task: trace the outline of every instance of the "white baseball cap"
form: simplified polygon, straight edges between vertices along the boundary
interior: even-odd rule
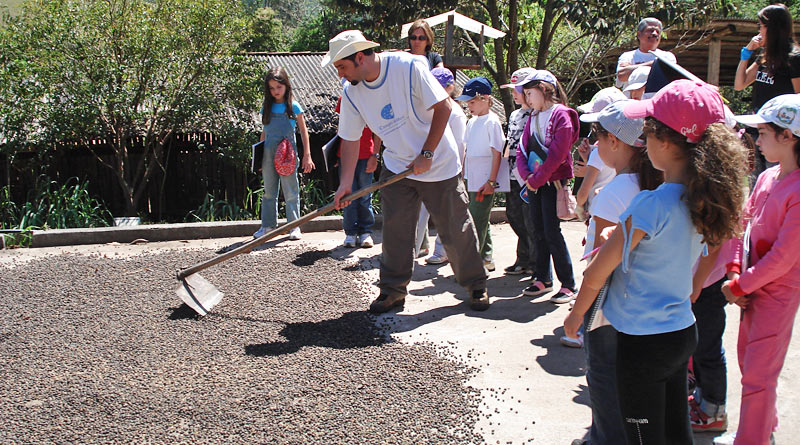
[[[627,98],[622,91],[615,87],[609,87],[600,90],[592,97],[590,101],[577,107],[577,110],[582,113],[598,113],[609,104],[621,100],[625,100]]]
[[[766,102],[758,111],[757,114],[736,116],[736,119],[739,123],[753,127],[757,126],[757,124],[772,123],[782,128],[789,129],[793,135],[800,137],[800,94],[783,94],[775,97]]]
[[[526,67],[517,69],[513,72],[510,79],[510,83],[500,85],[500,88],[512,88],[519,84],[526,83],[527,79],[535,70],[534,68]]]
[[[377,42],[367,40],[360,30],[345,30],[329,40],[329,50],[324,56],[320,64],[323,67],[363,50],[380,46]]]
[[[628,83],[623,91],[626,92],[644,87],[646,83],[651,70],[651,66],[641,66],[632,71],[628,79]]]
[[[598,113],[584,114],[581,120],[585,122],[597,122],[606,130],[628,145],[642,147],[645,143],[640,139],[643,131],[644,118],[629,118],[624,115],[624,109],[626,105],[634,100],[627,99],[614,102],[605,107]],[[587,117],[592,120],[583,120]]]

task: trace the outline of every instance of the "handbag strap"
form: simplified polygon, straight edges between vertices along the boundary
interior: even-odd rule
[[[547,157],[547,153],[543,150],[538,138],[538,134],[535,133],[536,132],[535,128],[534,130],[535,138],[530,138],[531,129],[530,128],[531,122],[535,116],[531,115],[526,123],[525,127],[523,131],[523,137],[525,141],[525,146],[528,152],[534,151],[538,157],[544,162]]]

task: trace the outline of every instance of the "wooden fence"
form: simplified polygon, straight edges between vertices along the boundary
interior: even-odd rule
[[[173,144],[165,163],[166,174],[159,170],[152,176],[138,210],[139,215],[150,221],[183,221],[189,212],[198,208],[203,202],[207,193],[243,208],[249,190],[261,189],[261,176],[249,172],[249,161],[241,164],[220,157],[217,147],[198,148],[197,138],[177,138]],[[125,216],[125,206],[122,200],[122,190],[115,174],[100,163],[86,146],[70,146],[64,145],[48,151],[18,153],[11,162],[8,156],[0,154],[0,186],[10,185],[13,200],[19,204],[24,203],[35,187],[39,177],[46,177],[60,185],[72,177],[77,177],[81,182],[88,181],[88,188],[91,195],[103,201],[114,216]],[[322,156],[320,148],[329,139],[330,135],[311,135],[312,158],[317,166],[322,167]],[[333,185],[331,175],[326,173],[324,168],[318,168],[309,177],[317,180],[327,193]],[[103,143],[92,147],[106,161],[113,159],[111,148]]]

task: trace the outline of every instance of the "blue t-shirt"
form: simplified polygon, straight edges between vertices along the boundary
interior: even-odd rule
[[[632,335],[647,335],[671,332],[687,328],[695,322],[690,300],[692,290],[693,266],[704,250],[702,239],[692,222],[687,205],[682,199],[685,188],[682,184],[664,183],[655,190],[639,192],[620,217],[625,238],[622,263],[613,272],[608,294],[603,307],[604,314],[614,328],[621,332]],[[646,234],[631,253],[630,245],[634,229],[639,229]],[[625,222],[630,216],[632,229],[625,234]]]
[[[272,113],[279,114],[286,114],[286,103],[272,103]],[[293,110],[295,116],[304,112],[304,111],[300,104],[294,101],[292,102]],[[290,119],[291,124],[294,131],[296,128],[296,119]],[[263,114],[263,109],[261,111]]]

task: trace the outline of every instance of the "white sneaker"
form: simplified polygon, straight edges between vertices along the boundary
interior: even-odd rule
[[[714,438],[712,443],[715,445],[733,445],[736,436],[736,432],[730,432]]]
[[[352,248],[356,247],[357,237],[354,235],[346,235],[345,239],[343,243],[343,247],[350,248]]]
[[[259,238],[265,234],[273,230],[275,228],[273,227],[267,227],[261,226],[253,235],[254,238]]]
[[[434,253],[434,254],[430,256],[425,260],[427,264],[437,265],[440,264],[444,264],[448,262],[448,258],[446,255],[442,255],[437,253]]]
[[[575,348],[582,348],[584,343],[583,334],[579,334],[577,339],[566,336],[562,336],[560,339],[561,344],[568,347]]]
[[[299,227],[296,227],[290,231],[289,234],[288,239],[291,240],[300,240],[302,235],[301,231]]]
[[[368,248],[373,246],[374,244],[371,235],[372,234],[366,233],[359,235],[359,243],[360,247],[364,248]]]
[[[733,445],[736,437],[736,432],[730,432],[732,433],[727,433],[721,436],[715,437],[713,440],[713,445]],[[770,436],[770,445],[776,445],[776,440],[773,432]]]

